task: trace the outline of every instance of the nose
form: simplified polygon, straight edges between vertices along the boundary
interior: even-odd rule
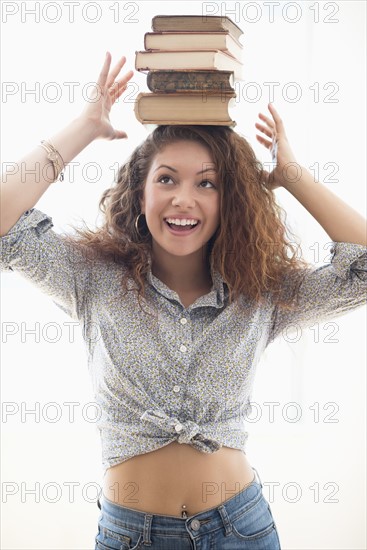
[[[195,200],[193,196],[193,190],[188,186],[185,188],[184,186],[180,186],[179,188],[175,190],[174,198],[172,200],[172,206],[179,206],[184,208],[191,207],[195,207]]]

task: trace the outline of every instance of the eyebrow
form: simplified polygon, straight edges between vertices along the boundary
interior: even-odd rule
[[[160,169],[161,168],[167,168],[172,171],[176,173],[178,172],[177,170],[172,167],[162,164],[164,165],[161,165],[157,168],[155,169],[153,173],[154,173]],[[215,172],[217,171],[213,168],[206,168],[202,170],[196,173],[198,174],[195,175],[198,175],[208,171]]]

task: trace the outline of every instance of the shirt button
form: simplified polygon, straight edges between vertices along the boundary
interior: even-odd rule
[[[197,530],[200,529],[200,521],[196,519],[192,520],[192,521],[190,525],[193,530]]]
[[[175,429],[177,433],[178,432],[182,431],[183,427],[181,423],[179,423],[175,425]]]
[[[180,391],[180,386],[176,385],[173,387],[173,391],[177,393],[178,392]]]
[[[186,346],[185,345],[181,345],[180,347],[180,351],[182,352],[186,352],[187,350]]]
[[[181,318],[180,321],[181,324],[183,325],[187,323],[187,319],[185,318]]]

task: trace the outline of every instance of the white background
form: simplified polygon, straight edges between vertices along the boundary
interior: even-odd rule
[[[47,139],[78,115],[85,104],[82,89],[97,78],[107,50],[111,51],[113,65],[122,54],[127,56],[126,70],[134,69],[135,51],[144,49],[144,33],[151,30],[151,18],[158,14],[227,14],[244,30],[244,78],[235,110],[236,130],[249,140],[262,162],[269,161],[269,154],[255,141],[257,113],[267,113],[267,102],[272,100],[283,118],[291,145],[300,163],[310,168],[319,162],[319,180],[360,213],[366,216],[365,127],[365,28],[366,4],[362,1],[328,2],[278,2],[273,23],[264,2],[99,2],[100,19],[94,2],[75,2],[73,23],[65,2],[40,2],[40,21],[26,10],[34,9],[36,2],[2,2],[2,162],[16,162],[43,139]],[[262,421],[249,423],[248,458],[263,480],[265,497],[270,501],[284,550],[365,549],[365,427],[366,307],[361,308],[335,320],[337,342],[326,342],[331,330],[320,323],[318,341],[314,329],[305,330],[300,341],[293,343],[280,339],[266,349],[258,369],[252,400],[262,405]],[[96,488],[101,485],[100,444],[88,403],[93,401],[82,337],[77,328],[72,342],[66,324],[72,321],[45,296],[15,273],[2,275],[2,323],[15,322],[19,332],[2,343],[2,404],[15,413],[2,418],[2,549],[93,549],[99,512],[96,503]],[[83,218],[89,225],[96,223],[100,194],[113,183],[113,164],[122,162],[147,135],[147,131],[135,118],[132,105],[138,91],[148,92],[143,74],[135,73],[127,95],[114,106],[111,118],[115,127],[126,130],[130,139],[116,142],[95,141],[74,160],[80,163],[72,179],[66,169],[66,180],[53,184],[35,206],[52,217],[56,232]],[[285,190],[278,189],[277,199],[287,212],[287,222],[300,239],[305,258],[320,266],[327,260],[330,238],[308,212]],[[53,332],[41,334],[50,321],[62,326],[62,338],[52,343]],[[36,402],[42,411],[38,423],[33,414],[22,419],[20,410],[34,408]],[[289,402],[297,402],[302,412],[301,420],[291,423],[295,410],[286,407]],[[263,402],[277,402],[274,422],[270,421]],[[22,332],[21,323],[28,329],[39,325],[41,338]],[[55,412],[48,404],[57,403],[62,414],[59,422],[52,422]],[[67,402],[75,402],[75,420],[71,422]],[[92,164],[83,172],[88,163],[99,163],[101,176],[98,180]],[[278,83],[273,99],[265,82]],[[328,162],[337,166],[334,182],[326,178],[332,171]],[[66,82],[80,83],[71,97]],[[295,98],[296,88],[288,83],[297,83],[302,97]],[[273,499],[269,491],[269,483],[276,483]],[[320,414],[319,422],[314,421],[317,408]],[[312,251],[319,245],[319,257]]]

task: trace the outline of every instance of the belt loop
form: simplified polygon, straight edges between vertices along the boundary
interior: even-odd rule
[[[225,506],[221,504],[217,508],[217,509],[221,516],[225,530],[225,536],[228,536],[232,531],[232,525],[226,509]]]
[[[260,477],[257,470],[252,465],[252,469],[255,471],[256,475],[255,477],[257,476],[259,482],[261,486],[262,489],[263,485]]]
[[[151,532],[151,525],[153,517],[153,515],[149,514],[145,514],[144,522],[143,535],[143,539],[142,543],[145,545],[149,546],[153,543],[152,542],[150,538]]]

